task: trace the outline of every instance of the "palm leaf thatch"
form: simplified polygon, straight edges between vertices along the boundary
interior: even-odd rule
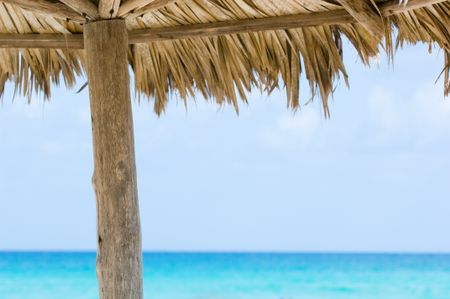
[[[437,45],[444,53],[443,69],[445,94],[450,94],[450,1],[411,0],[407,2],[370,0],[178,0],[133,0],[111,1],[85,0],[0,0],[0,91],[7,81],[11,81],[20,93],[29,96],[39,91],[49,98],[52,84],[59,84],[62,79],[67,87],[72,87],[86,67],[82,42],[83,24],[101,17],[124,17],[130,34],[129,63],[134,72],[136,92],[154,101],[154,111],[159,114],[164,112],[170,92],[176,92],[186,101],[198,91],[207,99],[213,99],[219,104],[230,103],[238,110],[238,99],[246,101],[245,94],[253,88],[269,92],[284,85],[287,95],[287,105],[294,110],[299,107],[300,77],[303,72],[308,81],[312,95],[319,95],[322,100],[324,113],[329,116],[328,100],[337,78],[341,77],[346,83],[348,79],[343,60],[342,38],[348,39],[357,51],[361,60],[365,64],[385,50],[391,59],[396,49],[407,43],[424,43]],[[59,49],[48,49],[42,44],[21,49],[14,45],[18,34],[34,39],[37,33],[49,38],[49,42],[59,38]]]
[[[145,0],[0,0],[0,92],[4,89],[5,82],[12,81],[19,92],[28,96],[41,92],[49,98],[52,85],[62,80],[70,88],[83,73],[88,75],[94,151],[94,169],[93,182],[97,201],[97,273],[100,299],[118,298],[143,299],[142,252],[129,78],[129,65],[133,69],[136,93],[154,101],[154,109],[157,114],[164,112],[170,92],[177,92],[185,102],[198,91],[207,99],[213,98],[218,104],[230,103],[238,110],[238,98],[246,101],[245,96],[253,87],[269,92],[284,84],[287,95],[287,106],[295,110],[299,108],[300,76],[304,72],[313,96],[321,96],[324,114],[329,117],[328,100],[337,77],[348,80],[343,60],[342,41],[344,37],[352,43],[365,65],[383,49],[391,59],[395,49],[406,43],[423,42],[436,45],[444,51],[444,92],[449,94],[450,48],[450,0],[410,0],[405,3],[392,0]]]

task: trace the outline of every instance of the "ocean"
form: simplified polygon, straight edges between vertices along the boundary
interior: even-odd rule
[[[326,299],[450,299],[450,255],[366,254],[293,254],[209,253],[144,253],[144,286],[146,299]],[[95,271],[95,253],[72,253],[42,252],[30,253],[20,252],[0,252],[0,299],[98,299]]]

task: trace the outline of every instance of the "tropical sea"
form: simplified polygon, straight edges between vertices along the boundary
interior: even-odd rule
[[[450,255],[371,254],[288,254],[216,253],[144,253],[144,274],[145,298],[150,299],[315,299],[335,298],[340,299],[364,298],[369,299],[450,299]],[[0,252],[0,299],[98,299],[95,272],[95,253],[19,252]]]

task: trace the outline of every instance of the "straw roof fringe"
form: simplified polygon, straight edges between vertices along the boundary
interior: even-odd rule
[[[348,39],[357,51],[362,62],[369,65],[371,59],[384,50],[392,60],[395,50],[407,43],[424,43],[437,45],[444,53],[444,94],[450,94],[450,1],[429,1],[429,5],[421,5],[425,0],[409,0],[409,8],[399,13],[390,13],[392,8],[398,9],[398,4],[392,1],[358,0],[285,0],[281,2],[277,0],[136,0],[92,0],[39,0],[34,2],[29,0],[0,0],[0,34],[25,34],[29,33],[70,35],[82,33],[84,22],[100,18],[125,17],[129,31],[164,28],[194,24],[213,24],[238,20],[249,20],[291,15],[304,15],[323,12],[336,12],[335,17],[344,10],[349,13],[337,23],[313,26],[253,32],[242,32],[216,36],[208,35],[177,38],[169,34],[169,38],[129,45],[129,61],[135,76],[135,88],[138,94],[154,101],[154,111],[159,114],[164,112],[170,92],[177,92],[185,102],[198,91],[207,99],[213,99],[220,105],[230,103],[238,112],[239,99],[246,101],[246,94],[254,87],[269,93],[278,87],[285,87],[287,95],[287,106],[295,110],[300,106],[300,75],[305,74],[312,95],[320,95],[325,115],[329,117],[328,100],[338,77],[349,83],[343,60],[342,38]],[[72,87],[85,70],[84,49],[71,49],[71,41],[67,40],[67,48],[53,49],[25,49],[3,48],[0,38],[0,93],[7,81],[13,82],[18,92],[28,96],[41,92],[49,98],[52,84],[59,84],[62,79],[67,87]]]

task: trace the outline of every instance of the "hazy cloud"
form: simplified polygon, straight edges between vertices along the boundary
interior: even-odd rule
[[[307,106],[300,111],[294,114],[294,113],[287,111],[273,123],[271,127],[267,127],[262,129],[259,134],[261,143],[267,147],[279,150],[287,150],[292,149],[299,145],[306,145],[312,143],[319,132],[321,128],[321,116],[320,112],[312,107]]]
[[[373,90],[369,96],[368,105],[368,113],[373,132],[380,138],[378,142],[385,142],[394,143],[398,140],[407,140],[415,146],[423,146],[440,140],[447,135],[450,128],[450,104],[449,100],[444,98],[441,85],[436,85],[428,81],[426,84],[412,88],[411,92],[407,95],[396,93],[395,90],[388,90],[385,88],[377,88]]]

